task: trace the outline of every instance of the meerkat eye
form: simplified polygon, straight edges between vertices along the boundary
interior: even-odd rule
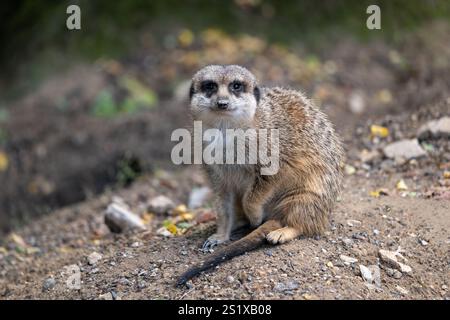
[[[216,91],[218,87],[216,83],[212,81],[205,81],[201,83],[201,90],[204,92],[211,92]]]
[[[242,82],[238,81],[235,81],[230,84],[230,87],[233,92],[237,92],[238,93],[244,91],[244,84]]]

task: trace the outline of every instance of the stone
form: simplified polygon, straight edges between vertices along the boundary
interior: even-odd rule
[[[366,103],[365,98],[362,92],[358,90],[354,90],[356,91],[352,91],[349,97],[349,108],[352,113],[356,114],[360,114],[364,112],[366,108]]]
[[[353,243],[353,241],[349,238],[344,238],[342,241],[345,246],[348,247],[352,247]]]
[[[230,275],[230,276],[227,277],[227,282],[229,283],[233,283],[235,281],[234,277]]]
[[[377,159],[380,155],[380,153],[376,150],[369,151],[365,149],[361,151],[359,155],[359,159],[364,163],[368,163],[372,162]]]
[[[275,291],[282,292],[295,290],[295,289],[299,288],[299,283],[295,281],[290,281],[286,283],[282,283],[280,282],[275,285],[273,289]]]
[[[402,287],[398,285],[397,284],[396,289],[397,291],[403,295],[408,295],[409,293],[409,291]]]
[[[361,275],[365,282],[369,283],[370,285],[373,281],[373,277],[371,272],[370,269],[363,265],[359,265],[359,267]]]
[[[403,274],[399,271],[395,269],[394,268],[393,277],[393,278],[398,279],[400,279],[401,278]]]
[[[169,211],[175,208],[175,203],[169,198],[165,196],[161,195],[149,200],[149,201],[147,205],[147,210],[158,215],[164,215],[169,213]]]
[[[188,207],[191,209],[196,209],[203,206],[208,199],[209,199],[212,194],[211,190],[207,187],[202,187],[200,188],[194,188],[190,193],[188,203]]]
[[[104,220],[110,231],[116,233],[120,233],[130,229],[136,229],[145,230],[146,228],[143,222],[137,215],[130,211],[127,207],[122,204],[116,203],[111,203],[108,207],[105,214]]]
[[[141,242],[133,242],[131,245],[132,248],[137,248],[143,245],[142,244]]]
[[[90,265],[95,265],[102,259],[102,255],[96,252],[92,252],[87,258]]]
[[[379,288],[381,287],[381,274],[380,269],[378,265],[372,265],[368,267],[372,274],[373,279],[373,283]]]
[[[448,117],[443,117],[439,119],[430,121],[419,128],[418,133],[419,140],[420,139],[425,139],[429,137],[433,137],[437,138],[442,137],[450,137],[450,117],[446,116]]]
[[[427,154],[422,148],[419,144],[417,139],[413,139],[409,140],[405,139],[390,144],[383,148],[383,152],[386,157],[393,159],[397,162],[400,163],[405,160],[409,160],[414,158],[418,158],[427,155]]]
[[[357,226],[361,226],[362,222],[361,224],[361,221],[356,220],[352,219],[348,220],[347,221],[347,225],[351,227]]]
[[[347,175],[351,175],[355,174],[356,170],[355,167],[354,167],[350,165],[346,164],[344,168],[344,170],[346,174]]]
[[[403,256],[397,251],[390,251],[382,249],[379,250],[379,255],[380,259],[388,265],[402,272],[408,274],[412,272],[412,268],[409,266],[399,261],[398,262],[398,257],[403,258],[403,260],[405,260]]]
[[[111,293],[109,292],[101,295],[99,295],[99,300],[113,300],[113,297]]]
[[[43,290],[49,290],[53,288],[56,284],[56,280],[53,278],[48,278],[44,281],[43,286]]]
[[[344,255],[340,255],[340,259],[344,262],[344,264],[348,265],[358,262],[358,259]]]
[[[367,267],[363,265],[359,265],[360,270],[362,278],[364,279],[366,283],[371,285],[374,284],[377,288],[381,287],[381,277],[380,268],[376,265],[372,265],[368,267]]]
[[[161,235],[165,237],[172,237],[173,235],[168,229],[163,226],[163,227],[160,228],[155,232],[159,235]]]

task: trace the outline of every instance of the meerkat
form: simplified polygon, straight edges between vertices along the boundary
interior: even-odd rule
[[[226,260],[254,249],[266,242],[273,244],[282,244],[298,237],[320,235],[325,231],[329,223],[329,215],[339,194],[342,177],[341,162],[343,158],[343,150],[341,142],[326,115],[300,92],[292,89],[259,87],[254,75],[245,68],[237,65],[210,65],[197,72],[193,77],[190,92],[190,112],[194,120],[201,121],[204,128],[215,128],[224,131],[230,128],[279,129],[279,171],[273,175],[261,175],[260,163],[243,165],[223,164],[202,165],[215,194],[221,201],[221,208],[217,214],[217,231],[204,242],[203,249],[208,249],[229,242],[231,234],[242,226],[249,225],[253,230],[246,236],[212,253],[204,262],[193,267],[187,271],[178,279],[177,284],[181,285],[201,272],[213,267]]]

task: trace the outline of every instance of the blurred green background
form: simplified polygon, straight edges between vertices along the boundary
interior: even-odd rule
[[[337,37],[343,33],[349,33],[362,40],[380,37],[390,41],[398,41],[406,31],[411,31],[432,20],[441,19],[449,21],[450,17],[450,2],[445,0],[337,0],[314,1],[241,0],[227,1],[215,0],[155,1],[135,0],[111,2],[106,0],[46,1],[22,0],[24,1],[3,1],[0,9],[1,35],[0,65],[2,69],[3,82],[9,84],[9,77],[17,72],[26,73],[31,82],[37,81],[50,72],[59,67],[63,67],[79,59],[95,59],[101,57],[120,57],[133,50],[143,42],[142,35],[145,30],[154,38],[161,43],[172,41],[168,35],[180,28],[187,28],[195,33],[210,28],[217,28],[231,34],[245,33],[262,37],[270,42],[289,43],[302,43],[314,48],[323,46],[333,36]],[[69,4],[78,4],[82,10],[82,31],[69,32],[65,27],[66,16],[65,11]],[[382,31],[372,31],[365,28],[366,9],[369,4],[378,4],[382,10]],[[15,90],[2,91],[3,96],[14,96]]]

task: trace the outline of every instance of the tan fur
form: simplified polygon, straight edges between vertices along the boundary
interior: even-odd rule
[[[342,176],[340,164],[343,154],[341,143],[326,116],[298,91],[280,88],[260,88],[260,100],[258,104],[253,93],[257,83],[253,75],[247,70],[239,66],[208,66],[200,71],[194,76],[191,104],[191,111],[195,120],[203,120],[205,127],[218,128],[232,128],[279,129],[280,168],[277,174],[270,176],[260,176],[260,165],[205,165],[205,170],[217,195],[222,201],[222,209],[218,212],[217,232],[207,240],[219,243],[228,241],[232,231],[242,224],[244,220],[253,227],[257,227],[265,221],[276,221],[282,226],[267,233],[266,238],[271,243],[283,243],[302,235],[310,236],[323,233],[328,226],[328,218],[339,192]],[[212,105],[216,102],[214,94],[207,100],[200,90],[200,83],[211,78],[222,86],[219,94],[229,96],[233,102],[248,109],[256,108],[252,117],[252,112],[235,113],[240,117],[223,116],[207,106],[208,102]],[[246,93],[237,98],[224,89],[237,78],[246,83]],[[202,101],[203,106],[199,106],[198,101]]]

